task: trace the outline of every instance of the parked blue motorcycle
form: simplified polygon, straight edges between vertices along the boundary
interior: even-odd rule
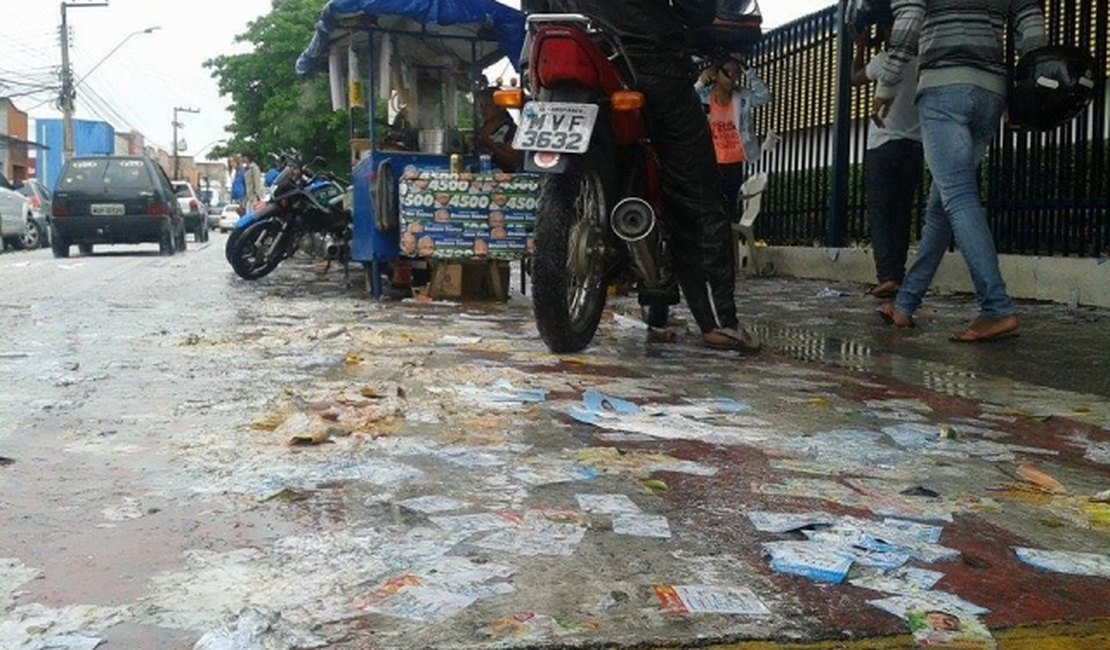
[[[274,184],[270,198],[240,219],[226,246],[227,259],[238,276],[248,280],[256,280],[266,276],[301,247],[302,240],[307,236],[318,236],[323,238],[323,256],[329,262],[342,262],[348,282],[351,233],[351,213],[343,204],[349,188],[332,174],[325,172],[314,174],[300,162],[299,156],[294,153],[283,155],[286,164]]]

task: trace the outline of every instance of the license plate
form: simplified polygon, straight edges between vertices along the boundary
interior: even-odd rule
[[[522,110],[522,120],[513,142],[513,148],[522,151],[537,151],[580,154],[587,152],[598,112],[598,106],[593,104],[550,102],[529,102]]]
[[[90,206],[90,211],[93,216],[121,216],[125,214],[125,206],[122,204],[94,204]]]

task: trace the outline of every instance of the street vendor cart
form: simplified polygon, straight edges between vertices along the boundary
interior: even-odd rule
[[[534,176],[496,169],[477,151],[476,132],[480,125],[474,99],[477,91],[485,85],[484,69],[506,58],[517,65],[524,38],[524,14],[495,0],[332,0],[323,8],[313,39],[297,61],[297,74],[328,70],[334,108],[369,117],[367,138],[352,138],[352,185],[354,189],[352,259],[365,267],[370,294],[381,297],[384,274],[403,284],[411,269],[428,268],[442,285],[446,268],[482,262],[495,277],[507,279],[507,264],[528,255],[539,184]]]

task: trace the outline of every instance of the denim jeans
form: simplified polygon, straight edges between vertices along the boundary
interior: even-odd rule
[[[1005,104],[1004,96],[970,85],[953,85],[922,90],[917,100],[925,157],[933,178],[918,255],[906,276],[895,302],[897,310],[910,316],[918,309],[953,236],[967,266],[980,303],[981,317],[996,319],[1012,315],[1014,308],[1000,273],[996,249],[979,195],[977,168],[997,130]]]

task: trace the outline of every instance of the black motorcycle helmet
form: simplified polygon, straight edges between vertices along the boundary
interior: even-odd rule
[[[1020,129],[1044,131],[1053,129],[1075,118],[1093,99],[1101,73],[1092,55],[1087,51],[1071,46],[1046,46],[1028,52],[1019,61],[1012,76],[1008,101],[1009,124]]]
[[[873,25],[892,25],[894,21],[893,12],[891,6],[891,0],[848,0],[845,10],[844,19],[846,25],[853,27],[859,32],[863,32]]]
[[[690,34],[690,44],[693,52],[707,55],[714,55],[723,52],[749,52],[760,41],[762,34],[762,14],[757,0],[717,0],[713,21],[710,25],[692,30]]]

